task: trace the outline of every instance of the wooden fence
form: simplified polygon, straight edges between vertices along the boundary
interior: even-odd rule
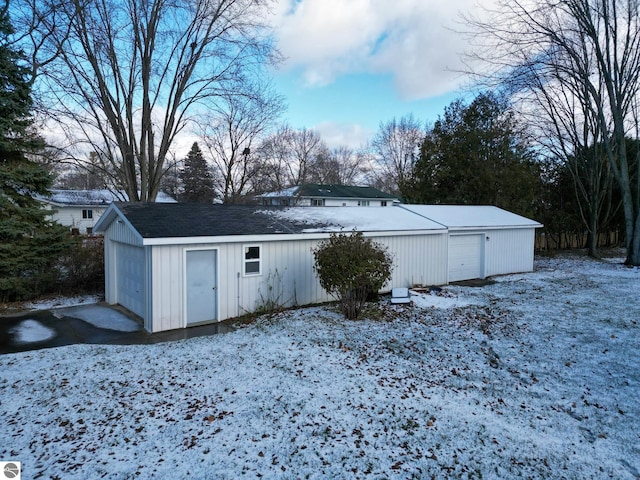
[[[577,249],[586,248],[588,236],[586,232],[577,233],[573,232],[552,233],[544,231],[536,232],[535,247],[536,252],[544,251]],[[618,230],[612,231],[602,232],[598,234],[598,248],[606,248],[624,245],[624,236]]]

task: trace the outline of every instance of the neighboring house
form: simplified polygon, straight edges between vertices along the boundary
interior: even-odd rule
[[[456,211],[465,221],[455,222],[455,230],[426,217],[419,208],[396,206],[384,209],[364,208],[276,208],[236,205],[156,204],[116,203],[110,206],[94,228],[105,237],[105,300],[111,304],[118,304],[143,318],[145,330],[156,332],[223,320],[255,311],[273,300],[283,306],[312,304],[332,300],[321,287],[314,269],[313,249],[333,232],[357,230],[388,248],[394,259],[392,278],[385,288],[446,284],[453,279],[476,278],[502,273],[526,272],[533,269],[533,239],[538,223],[493,207],[460,207]],[[475,239],[466,248],[460,237]],[[466,268],[469,261],[480,268]],[[474,242],[481,239],[479,250]]]
[[[399,202],[399,197],[389,194],[372,187],[333,185],[305,184],[279,191],[266,193],[256,197],[262,205],[271,206],[375,206],[391,206]]]
[[[108,190],[73,190],[51,189],[49,196],[36,196],[44,204],[46,208],[54,211],[51,216],[54,221],[71,228],[73,232],[91,234],[96,223],[101,216],[112,202],[126,199],[126,194],[116,194]],[[160,192],[156,201],[163,203],[176,203],[174,199],[168,195]]]

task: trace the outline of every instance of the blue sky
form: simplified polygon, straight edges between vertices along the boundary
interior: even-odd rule
[[[419,120],[433,122],[451,101],[462,94],[463,76],[457,73],[462,67],[460,54],[468,49],[465,37],[455,31],[462,29],[459,13],[471,13],[474,0],[279,0],[274,17],[278,45],[286,60],[273,75],[276,87],[286,98],[288,109],[282,118],[295,128],[312,128],[318,130],[330,146],[345,144],[355,148],[368,140],[382,122],[411,113]]]

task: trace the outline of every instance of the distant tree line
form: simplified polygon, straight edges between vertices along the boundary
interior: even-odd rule
[[[624,219],[620,192],[603,158],[602,145],[592,144],[580,151],[581,158],[542,148],[532,136],[530,128],[505,95],[484,92],[467,103],[462,99],[454,100],[431,126],[427,126],[411,115],[381,123],[370,144],[355,150],[348,147],[329,148],[316,130],[294,129],[286,124],[267,130],[262,138],[252,137],[250,142],[228,149],[225,155],[218,154],[225,149],[222,139],[203,136],[184,157],[170,159],[160,189],[181,201],[240,203],[253,203],[257,194],[309,183],[370,185],[400,196],[405,203],[476,204],[494,205],[537,220],[545,225],[544,232],[550,241],[540,245],[585,247],[592,244],[589,223],[594,221],[590,208],[597,208],[597,227],[603,234],[613,231],[622,233],[616,238],[624,239]],[[58,177],[59,184],[68,188],[95,188],[109,183],[92,166],[96,156],[93,152],[84,169]],[[638,140],[628,139],[629,158],[638,158]],[[593,165],[600,165],[600,172],[594,183]],[[637,159],[632,164],[634,179],[637,171]],[[600,235],[601,243],[605,244],[610,236]],[[589,251],[597,256],[597,244]],[[570,237],[577,240],[570,242],[559,240]],[[591,199],[598,194],[599,203]]]

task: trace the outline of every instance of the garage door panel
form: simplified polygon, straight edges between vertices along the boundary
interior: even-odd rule
[[[478,278],[482,278],[482,243],[483,235],[452,235],[449,239],[449,251],[448,255],[449,271],[449,281],[451,282]]]
[[[123,306],[137,315],[144,317],[144,252],[143,248],[125,244],[118,244],[116,253],[117,261],[117,303]]]

